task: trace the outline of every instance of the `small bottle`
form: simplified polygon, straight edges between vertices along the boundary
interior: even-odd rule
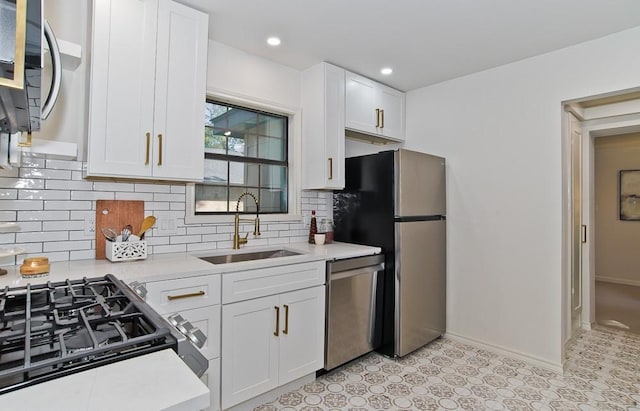
[[[329,244],[333,242],[333,224],[332,219],[326,218],[321,221],[321,225],[322,227],[321,231],[325,234],[325,244]]]
[[[311,215],[309,233],[309,238],[308,242],[311,244],[315,244],[315,240],[314,236],[318,233],[317,224],[315,213],[315,210],[313,210]]]

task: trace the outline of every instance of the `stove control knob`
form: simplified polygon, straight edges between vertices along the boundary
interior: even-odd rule
[[[137,281],[132,281],[134,282],[129,283],[129,287],[142,299],[145,300],[145,298],[148,292],[144,284],[142,284]]]
[[[186,335],[189,340],[193,342],[198,348],[202,348],[203,347],[205,343],[207,338],[205,334],[199,329],[195,327],[193,327]]]

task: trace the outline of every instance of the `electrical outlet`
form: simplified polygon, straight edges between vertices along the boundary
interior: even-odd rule
[[[87,215],[84,219],[84,235],[87,237],[91,237],[95,236],[96,228],[96,220],[94,215]]]

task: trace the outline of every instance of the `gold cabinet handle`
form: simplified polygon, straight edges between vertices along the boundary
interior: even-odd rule
[[[587,226],[585,225],[581,225],[581,241],[582,243],[586,243],[587,241]]]
[[[25,89],[25,81],[24,76],[25,72],[24,68],[25,62],[26,37],[27,15],[27,0],[17,0],[15,3],[16,10],[15,43],[14,63],[13,72],[13,78],[0,76],[0,86],[5,86],[17,89]]]
[[[27,140],[23,142],[19,142],[18,145],[20,147],[31,147],[32,145],[32,134],[31,132],[27,132],[26,139]]]
[[[384,128],[384,110],[382,109],[380,110],[381,116],[381,124],[380,128]]]
[[[279,327],[280,309],[278,306],[274,306],[274,308],[276,311],[276,325],[274,333],[273,333],[275,337],[279,336]]]
[[[146,135],[146,150],[145,161],[145,165],[149,165],[150,147],[150,139],[151,137],[150,132],[147,132]]]
[[[163,137],[162,134],[158,134],[159,147],[158,166],[160,166],[162,165],[162,161],[163,153],[162,146],[163,140],[162,142]]]
[[[329,178],[327,179],[332,180],[333,178],[333,161],[332,157],[330,157],[328,158],[329,162]]]
[[[377,109],[376,107],[376,127],[377,129],[380,125],[380,109]]]
[[[287,335],[289,326],[288,325],[289,307],[288,305],[284,305],[285,311],[285,325],[283,330],[283,334]]]
[[[167,299],[171,301],[181,299],[195,297],[203,296],[205,295],[205,291],[199,291],[197,292],[184,294],[178,295],[169,295],[168,294]]]

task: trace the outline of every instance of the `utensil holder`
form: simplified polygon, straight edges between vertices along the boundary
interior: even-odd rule
[[[113,262],[128,261],[138,260],[147,258],[147,245],[146,241],[117,242],[107,241],[105,245],[106,250],[105,255],[107,259]]]

